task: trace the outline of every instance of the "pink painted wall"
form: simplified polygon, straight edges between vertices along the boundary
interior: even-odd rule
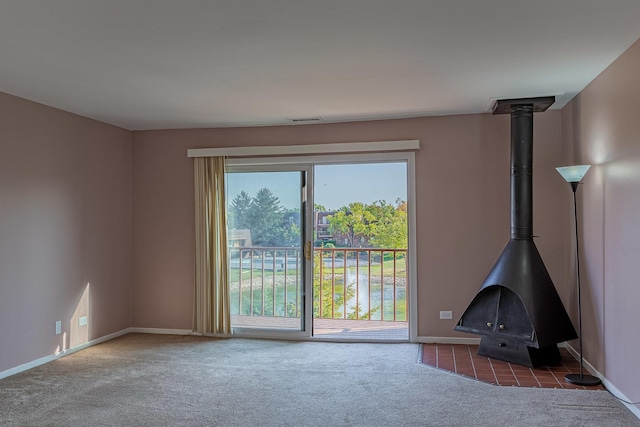
[[[509,165],[510,125],[509,116],[471,115],[318,125],[134,132],[134,250],[133,326],[142,327],[190,329],[192,320],[194,248],[194,208],[192,160],[187,158],[187,148],[306,144],[411,139],[420,139],[423,148],[416,153],[418,284],[418,336],[471,336],[452,332],[455,322],[475,294],[509,238]],[[568,222],[563,203],[568,194],[554,168],[564,163],[560,110],[535,115],[534,124],[534,230],[539,237],[536,242],[561,295],[567,297],[566,287],[557,285],[565,282],[563,229]],[[439,310],[454,310],[454,320],[439,320]]]
[[[0,326],[0,372],[51,354],[72,344],[79,344],[129,327],[131,323],[131,292],[132,262],[131,251],[132,229],[132,134],[128,131],[8,95],[0,93]],[[77,328],[77,316],[87,314],[89,322],[84,329]],[[62,321],[62,335],[54,335],[56,320]]]
[[[640,325],[638,265],[640,258],[640,120],[638,105],[640,94],[640,40],[631,47],[563,109],[563,126],[568,129],[563,136],[566,150],[575,154],[575,162],[595,165],[584,178],[584,184],[579,190],[583,239],[581,269],[583,280],[583,333],[586,358],[610,381],[629,398],[635,401],[640,400],[640,367],[637,362],[640,344],[637,338]]]

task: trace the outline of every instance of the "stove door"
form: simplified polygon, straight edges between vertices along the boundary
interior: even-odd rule
[[[496,333],[502,336],[509,336],[524,339],[530,341],[534,341],[534,329],[524,305],[519,297],[512,291],[504,287],[500,287],[500,296],[498,306]]]

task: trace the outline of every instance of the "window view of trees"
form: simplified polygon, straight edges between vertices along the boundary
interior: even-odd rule
[[[316,241],[316,246],[332,245],[338,247],[407,248],[408,239],[407,230],[407,202],[399,198],[394,204],[381,200],[368,204],[353,202],[334,211],[328,211],[324,206],[316,205],[314,211],[323,213],[329,234]],[[267,188],[262,188],[253,197],[242,190],[229,204],[228,221],[231,230],[249,230],[251,236],[252,246],[271,247],[292,247],[300,244],[300,209],[286,209],[282,207],[279,198]]]
[[[300,245],[300,211],[295,209],[288,210],[282,207],[279,199],[267,188],[262,188],[252,197],[242,190],[231,202],[228,209],[228,223],[231,230],[249,230],[251,236],[252,246],[269,247],[290,247]]]
[[[377,201],[371,204],[365,204],[358,202],[351,203],[347,206],[342,207],[327,217],[328,227],[337,246],[387,248],[406,248],[408,243],[407,226],[407,206],[406,201],[398,199],[395,206],[383,200]]]
[[[407,260],[408,238],[407,203],[402,197],[392,202],[381,200],[369,203],[358,202],[356,192],[351,199],[346,193],[341,197],[327,198],[335,205],[346,204],[336,210],[318,204],[313,207],[313,237],[304,240],[312,240],[315,248],[312,252],[312,316],[316,319],[332,319],[407,322]],[[268,323],[272,327],[299,330],[302,324],[299,320],[303,313],[305,266],[301,226],[302,216],[299,198],[293,197],[295,189],[286,189],[283,181],[254,176],[249,185],[236,185],[227,206],[229,253],[229,278],[231,309],[235,321],[246,327],[268,327],[255,317],[282,318],[276,323]],[[362,191],[362,199],[375,200]],[[238,182],[245,178],[240,175]]]

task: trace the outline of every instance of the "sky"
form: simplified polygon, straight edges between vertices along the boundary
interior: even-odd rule
[[[394,163],[322,165],[315,166],[314,203],[325,206],[328,210],[335,210],[352,202],[361,202],[367,204],[382,200],[394,205],[398,198],[407,200],[406,162]],[[263,187],[269,188],[280,200],[282,207],[292,209],[300,206],[300,172],[243,172],[241,173],[231,173],[227,175],[227,199],[229,204],[243,189],[251,198]]]
[[[335,210],[352,202],[362,202],[368,205],[380,199],[395,205],[397,198],[407,199],[406,163],[402,163],[349,164],[331,165],[321,165],[315,167],[315,184],[314,203],[325,206],[328,210]]]

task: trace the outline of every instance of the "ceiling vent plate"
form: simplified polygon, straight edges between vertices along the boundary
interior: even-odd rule
[[[315,122],[319,122],[323,120],[321,117],[305,117],[301,118],[293,118],[289,119],[291,122],[296,123],[302,123]]]

